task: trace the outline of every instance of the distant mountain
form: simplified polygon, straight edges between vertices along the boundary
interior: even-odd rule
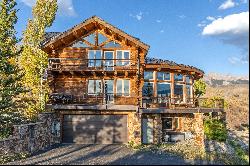
[[[224,85],[232,85],[245,84],[249,84],[249,76],[236,76],[229,74],[210,73],[206,75],[205,75],[203,79],[207,84],[214,87]]]

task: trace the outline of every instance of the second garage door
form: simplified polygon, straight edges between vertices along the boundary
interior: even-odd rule
[[[127,143],[127,115],[64,115],[63,130],[63,142],[66,143],[92,144],[108,144],[123,143]]]

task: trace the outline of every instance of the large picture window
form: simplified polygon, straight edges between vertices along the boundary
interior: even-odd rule
[[[152,97],[153,95],[153,83],[149,82],[144,82],[143,88],[142,92],[143,96]]]
[[[179,98],[183,98],[183,85],[179,84],[175,84],[174,87],[174,91],[175,97]]]
[[[160,80],[170,80],[170,73],[166,72],[157,72],[157,79]]]
[[[117,50],[116,55],[116,60],[117,58],[116,63],[116,65],[119,66],[129,66],[130,64],[130,51],[126,50]]]
[[[170,97],[171,93],[171,87],[169,83],[157,83],[157,93],[158,97]]]
[[[100,50],[89,50],[88,53],[88,60],[89,58],[88,65],[90,67],[101,67],[102,57],[102,51]]]
[[[117,87],[116,90],[116,94],[119,96],[127,96],[131,95],[129,93],[130,85],[130,81],[125,79],[117,79],[116,86]]]

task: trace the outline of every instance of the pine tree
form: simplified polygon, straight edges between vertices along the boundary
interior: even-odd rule
[[[54,21],[57,9],[57,0],[38,0],[32,10],[33,18],[28,20],[28,23],[26,29],[23,34],[23,50],[20,62],[22,68],[25,72],[23,82],[24,86],[30,91],[23,97],[26,102],[27,111],[26,114],[29,118],[33,118],[36,114],[44,110],[45,110],[45,105],[46,95],[48,90],[47,85],[42,83],[41,79],[47,67],[48,60],[48,56],[45,52],[41,50],[41,43],[44,38],[46,28],[50,27]]]
[[[0,123],[0,129],[6,128],[8,126],[14,123],[19,123],[22,119],[18,109],[19,104],[18,103],[18,95],[23,92],[21,81],[22,75],[18,66],[17,60],[20,54],[20,50],[17,46],[18,40],[16,37],[16,32],[14,26],[18,20],[16,15],[17,9],[15,9],[16,4],[15,0],[2,0],[0,3]]]

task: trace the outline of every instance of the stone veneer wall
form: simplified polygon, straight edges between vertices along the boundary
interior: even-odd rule
[[[203,117],[203,113],[193,113],[195,114],[189,113],[191,114],[157,114],[143,115],[144,118],[152,118],[154,125],[153,123],[154,129],[153,128],[154,139],[154,143],[156,143],[157,144],[162,142],[162,117],[169,117],[178,118],[179,124],[178,128],[175,128],[174,131],[185,132],[190,132],[195,140],[196,140],[197,145],[204,147],[204,136]]]
[[[39,122],[26,124],[19,125],[15,125],[14,128],[13,135],[8,138],[1,140],[0,141],[0,155],[10,154],[17,153],[25,152],[32,153],[42,150],[56,143],[60,143],[60,131],[59,120],[56,114],[54,113],[41,113],[43,114],[39,114],[38,121]]]
[[[141,144],[141,118],[140,116],[142,115],[138,115],[135,113],[128,113],[128,140],[129,142],[133,141],[136,144]]]

